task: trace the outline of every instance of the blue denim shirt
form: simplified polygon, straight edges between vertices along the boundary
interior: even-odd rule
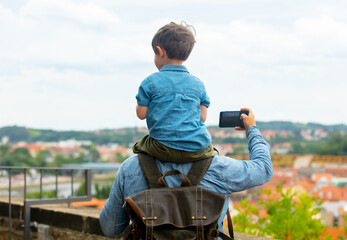
[[[204,124],[200,119],[200,105],[204,105],[209,108],[210,102],[205,89],[203,82],[189,73],[185,66],[181,65],[164,65],[159,71],[146,78],[141,84],[136,97],[138,105],[148,107],[146,120],[150,136],[167,146],[175,149],[189,151],[199,151],[208,147],[211,142],[211,137]]]
[[[250,127],[247,132],[249,151],[249,160],[245,161],[217,155],[214,157],[209,168],[198,186],[213,191],[224,194],[229,198],[230,194],[263,184],[271,179],[273,172],[273,168],[270,156],[270,147],[261,135],[259,131],[256,127]],[[121,166],[117,174],[108,198],[102,210],[101,210],[99,219],[102,230],[106,236],[113,237],[123,232],[128,225],[130,220],[126,211],[123,207],[125,197],[132,196],[144,190],[149,188],[138,161],[137,154],[127,159]],[[187,175],[193,163],[177,164],[179,163],[162,162],[156,159],[157,166],[162,174],[173,169],[177,169]],[[165,178],[169,187],[179,187],[182,179],[179,175],[172,175]],[[222,230],[222,222],[225,216],[228,206],[228,201],[226,201],[219,221],[219,226]]]

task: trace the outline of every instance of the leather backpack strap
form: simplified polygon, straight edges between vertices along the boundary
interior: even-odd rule
[[[224,240],[234,240],[233,236],[232,238],[221,232],[219,232],[218,238],[219,237]]]
[[[195,219],[196,229],[196,240],[204,240],[204,233],[203,222],[205,219],[203,215],[203,196],[202,189],[200,188],[195,188],[195,196],[196,194],[195,200],[196,204],[195,215],[196,215],[194,221]]]
[[[208,169],[212,161],[213,157],[209,157],[211,158],[208,158],[200,160],[193,162],[193,164],[187,176],[188,178],[191,182],[192,186],[197,186],[200,182],[204,175]]]
[[[133,239],[132,237],[136,236],[132,234],[134,233],[133,231],[133,227],[132,225],[128,225],[128,227],[120,234],[114,237],[114,240],[124,240]],[[138,237],[137,235],[136,237]]]
[[[232,221],[229,209],[229,207],[227,211],[227,216],[228,226],[229,236],[223,233],[224,232],[219,232],[219,235],[218,236],[224,240],[233,240],[235,239],[234,236]]]
[[[153,222],[154,224],[154,211],[152,194],[152,190],[150,190],[146,192],[146,211],[145,209],[146,215],[147,216],[142,219],[145,221],[146,229],[145,239],[147,240],[151,240],[153,239],[154,229]]]
[[[234,239],[234,237],[233,226],[231,217],[230,212],[228,207],[227,212],[227,216],[228,226],[229,236],[232,238],[230,239]]]
[[[145,153],[139,153],[138,156],[139,163],[143,172],[148,183],[150,188],[157,188],[156,184],[158,180],[162,175],[159,170],[155,161],[155,158]],[[213,157],[212,157],[193,162],[193,164],[187,176],[193,186],[197,186],[208,169],[212,161]]]
[[[148,183],[150,188],[156,188],[156,184],[158,180],[162,175],[159,170],[156,163],[155,158],[145,153],[139,153],[138,156],[139,163],[143,172]]]
[[[175,170],[170,170],[168,171],[163,175],[159,178],[156,184],[157,189],[158,188],[162,188],[167,187],[167,186],[166,182],[164,178],[167,176],[178,174],[180,174],[182,176],[181,185],[179,186],[183,187],[188,186],[192,186],[192,185],[188,177],[182,173],[178,170],[174,169]]]

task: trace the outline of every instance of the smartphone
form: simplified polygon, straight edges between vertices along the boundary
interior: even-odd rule
[[[226,111],[220,112],[219,126],[220,128],[229,127],[239,127],[244,128],[244,126],[243,122],[240,118],[243,113],[247,115],[249,114],[249,112],[248,110],[245,110],[241,111]]]

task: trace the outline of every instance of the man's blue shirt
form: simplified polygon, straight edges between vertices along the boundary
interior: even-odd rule
[[[203,82],[189,73],[185,66],[181,65],[164,65],[159,72],[153,73],[142,82],[136,97],[138,105],[148,107],[146,120],[150,136],[167,146],[175,149],[189,151],[198,151],[203,150],[209,146],[211,142],[211,137],[203,122],[200,119],[200,105],[204,105],[209,108],[210,101],[205,89]]]
[[[250,127],[247,132],[247,136],[249,149],[249,159],[251,160],[246,161],[234,159],[228,157],[215,155],[208,170],[203,177],[198,186],[213,191],[227,195],[228,199],[231,193],[240,191],[263,184],[271,179],[273,170],[270,154],[270,147],[261,135],[259,131],[256,127]],[[117,174],[108,199],[101,211],[99,219],[101,227],[105,235],[109,237],[113,237],[123,232],[128,225],[130,220],[126,211],[123,207],[125,197],[132,196],[144,190],[149,188],[138,161],[137,154],[126,160],[121,166]],[[156,160],[157,166],[162,174],[174,168],[187,175],[193,163],[186,163],[182,164],[167,162],[163,162]],[[174,175],[165,177],[168,187],[180,187],[181,179],[180,175]],[[219,221],[219,226],[222,230],[222,222],[225,216],[228,206],[228,201],[226,201]]]

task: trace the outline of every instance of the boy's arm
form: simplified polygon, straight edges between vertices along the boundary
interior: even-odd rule
[[[136,97],[137,100],[136,113],[139,119],[144,120],[147,116],[148,107],[151,101],[151,92],[149,86],[149,78],[146,78],[141,84],[138,90]]]
[[[207,116],[207,109],[210,105],[210,100],[205,89],[205,87],[202,83],[202,98],[200,100],[200,110],[201,112],[200,117],[201,121],[205,123]]]
[[[201,104],[200,106],[200,110],[201,112],[200,117],[201,121],[205,123],[207,116],[207,108],[206,106]]]
[[[145,119],[147,115],[148,107],[144,106],[137,105],[136,108],[136,112],[139,119],[143,120]]]

